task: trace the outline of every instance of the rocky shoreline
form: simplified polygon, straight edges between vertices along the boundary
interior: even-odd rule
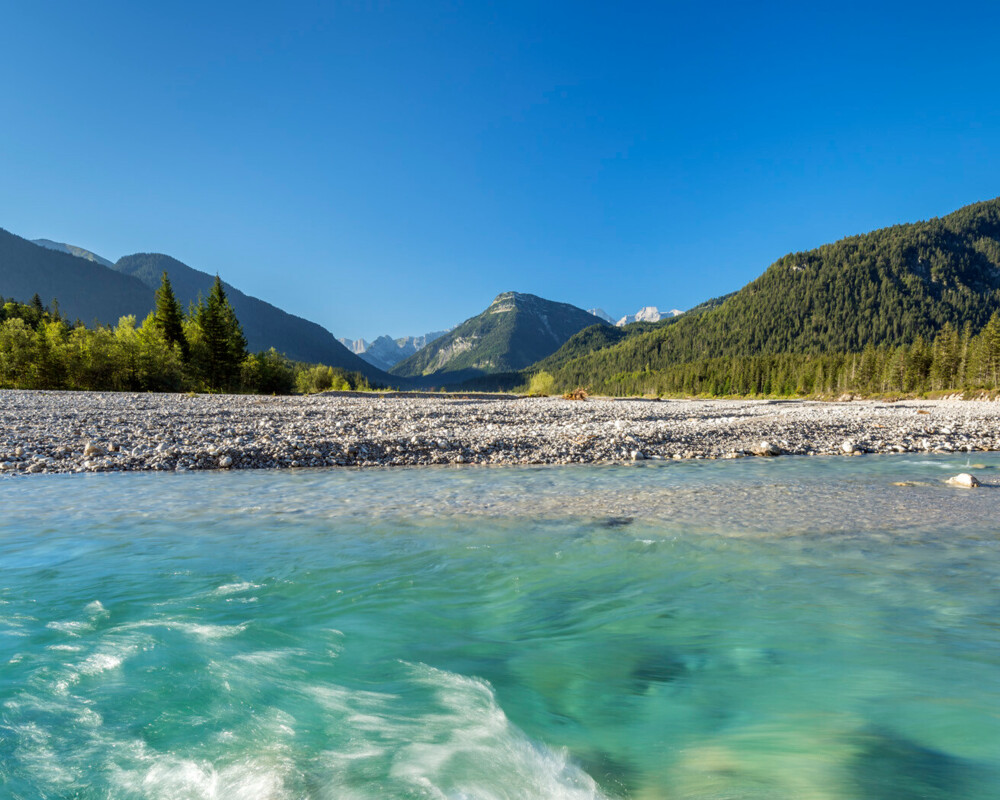
[[[378,395],[281,397],[20,391],[0,391],[0,472],[5,475],[102,471],[247,469],[313,467],[361,467],[448,464],[553,464],[614,462],[649,459],[738,458],[748,456],[813,455],[1000,450],[1000,403],[962,400],[864,401],[829,403],[805,401],[668,400],[664,401],[540,398],[382,397]]]

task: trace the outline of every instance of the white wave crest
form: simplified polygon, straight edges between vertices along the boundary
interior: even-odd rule
[[[236,583],[225,584],[218,587],[213,591],[213,595],[224,596],[251,590],[262,588],[264,584],[259,584],[248,582],[240,582]]]

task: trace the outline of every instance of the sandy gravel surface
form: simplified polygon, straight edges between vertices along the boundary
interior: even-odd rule
[[[532,399],[445,399],[434,397],[324,396],[280,397],[0,391],[0,471],[6,474],[126,470],[174,470],[383,465],[583,463],[649,459],[724,458],[758,456],[1000,450],[1000,403],[961,400],[821,403],[804,401],[643,401]]]

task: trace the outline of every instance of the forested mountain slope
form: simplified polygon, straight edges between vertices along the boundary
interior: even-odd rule
[[[572,305],[550,301],[530,294],[508,292],[498,295],[487,309],[430,343],[410,357],[396,364],[391,371],[393,375],[416,377],[421,376],[455,382],[480,375],[519,370],[554,352],[575,333],[596,323],[606,325],[595,316]]]
[[[0,296],[26,303],[37,293],[45,305],[57,299],[62,314],[71,320],[78,319],[89,325],[95,323],[114,324],[124,315],[134,315],[140,320],[154,308],[153,292],[136,278],[114,272],[97,262],[39,245],[0,229]]]
[[[669,324],[572,359],[559,367],[559,379],[565,384],[598,382],[616,374],[658,369],[706,358],[784,353],[858,352],[868,344],[891,346],[911,342],[919,336],[930,339],[947,321],[959,329],[968,322],[974,330],[982,327],[1000,306],[1000,198],[965,207],[947,216],[919,223],[899,225],[852,237],[805,252],[789,254],[778,260],[761,276],[714,308],[699,314],[685,314]]]

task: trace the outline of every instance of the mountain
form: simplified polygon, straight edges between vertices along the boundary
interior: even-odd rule
[[[251,352],[274,348],[294,360],[324,364],[362,373],[371,380],[384,385],[399,384],[385,373],[352,353],[322,326],[286,312],[269,303],[245,294],[224,281],[223,286],[241,324]],[[112,268],[116,273],[136,279],[153,291],[160,285],[162,272],[167,272],[175,294],[183,307],[208,294],[215,276],[195,269],[167,255],[144,253],[122,257]]]
[[[371,343],[362,338],[355,340],[351,340],[345,337],[338,337],[338,341],[351,352],[359,356],[367,350]]]
[[[362,339],[352,340],[341,338],[337,340],[354,353],[372,365],[384,370],[388,370],[400,361],[412,355],[432,341],[443,335],[449,331],[435,331],[423,335],[402,337],[394,339],[386,335],[379,336],[371,342]]]
[[[519,370],[555,351],[575,333],[594,324],[605,324],[593,315],[572,305],[550,301],[530,294],[507,292],[498,295],[486,310],[463,323],[396,365],[390,372],[394,375],[408,377],[423,377],[455,383],[481,375]]]
[[[73,245],[57,242],[47,239],[36,239],[31,242],[42,247],[70,254],[102,265],[106,267],[113,267],[113,262],[83,248]]]
[[[923,222],[897,225],[780,258],[759,277],[738,292],[703,305],[671,321],[566,360],[556,376],[563,384],[610,388],[616,375],[661,369],[702,359],[788,353],[860,352],[866,345],[893,347],[932,337],[946,323],[980,329],[1000,306],[1000,198],[964,207],[949,215]]]
[[[132,314],[142,320],[154,306],[153,293],[140,280],[114,271],[96,261],[78,257],[67,252],[44,247],[0,229],[0,296],[27,302],[37,293],[46,305],[57,298],[61,313],[71,320],[79,319],[89,326],[96,322],[107,324],[116,323],[121,316]]]
[[[601,308],[592,308],[587,310],[589,313],[610,324],[615,324],[614,318]]]
[[[627,315],[618,320],[615,324],[620,327],[637,322],[659,322],[664,319],[681,315],[682,311],[675,309],[665,312],[661,312],[657,307],[651,306],[641,308],[635,315]]]

